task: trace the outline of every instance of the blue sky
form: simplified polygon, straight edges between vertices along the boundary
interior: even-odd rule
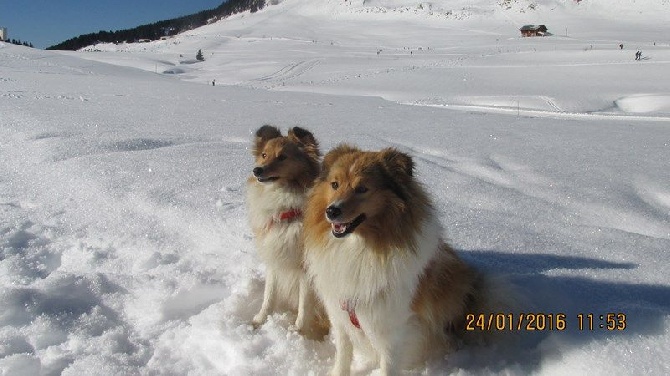
[[[20,0],[0,0],[0,27],[7,27],[9,39],[16,39],[32,43],[36,48],[45,48],[82,34],[86,34],[103,30],[120,30],[213,8],[221,4],[225,0]]]

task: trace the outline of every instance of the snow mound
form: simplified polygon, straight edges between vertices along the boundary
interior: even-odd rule
[[[629,113],[670,113],[670,94],[640,94],[636,95],[628,96],[615,100],[615,106],[622,111]]]

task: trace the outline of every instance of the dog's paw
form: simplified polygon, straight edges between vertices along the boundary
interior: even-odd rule
[[[254,329],[257,329],[263,325],[267,320],[268,315],[266,314],[260,313],[256,315],[253,317],[251,324]]]
[[[295,323],[289,326],[289,331],[301,333],[304,331],[306,325],[305,324],[305,320],[299,317],[295,322]]]

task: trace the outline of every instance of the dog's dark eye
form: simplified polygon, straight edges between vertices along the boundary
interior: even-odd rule
[[[357,186],[354,191],[356,192],[354,193],[361,194],[366,193],[368,190],[368,188],[364,186]]]
[[[282,161],[286,159],[288,157],[284,154],[280,154],[277,158],[278,161]]]
[[[267,153],[262,153],[261,156],[264,160],[265,159],[267,158]]]
[[[331,182],[331,186],[333,190],[337,190],[339,187],[339,183],[337,182]]]

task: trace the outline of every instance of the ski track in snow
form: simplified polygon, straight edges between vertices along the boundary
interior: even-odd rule
[[[301,61],[284,67],[278,71],[272,74],[258,79],[258,81],[263,81],[280,82],[293,79],[298,77],[302,75],[315,67],[319,64],[319,59],[315,59],[310,61]]]

